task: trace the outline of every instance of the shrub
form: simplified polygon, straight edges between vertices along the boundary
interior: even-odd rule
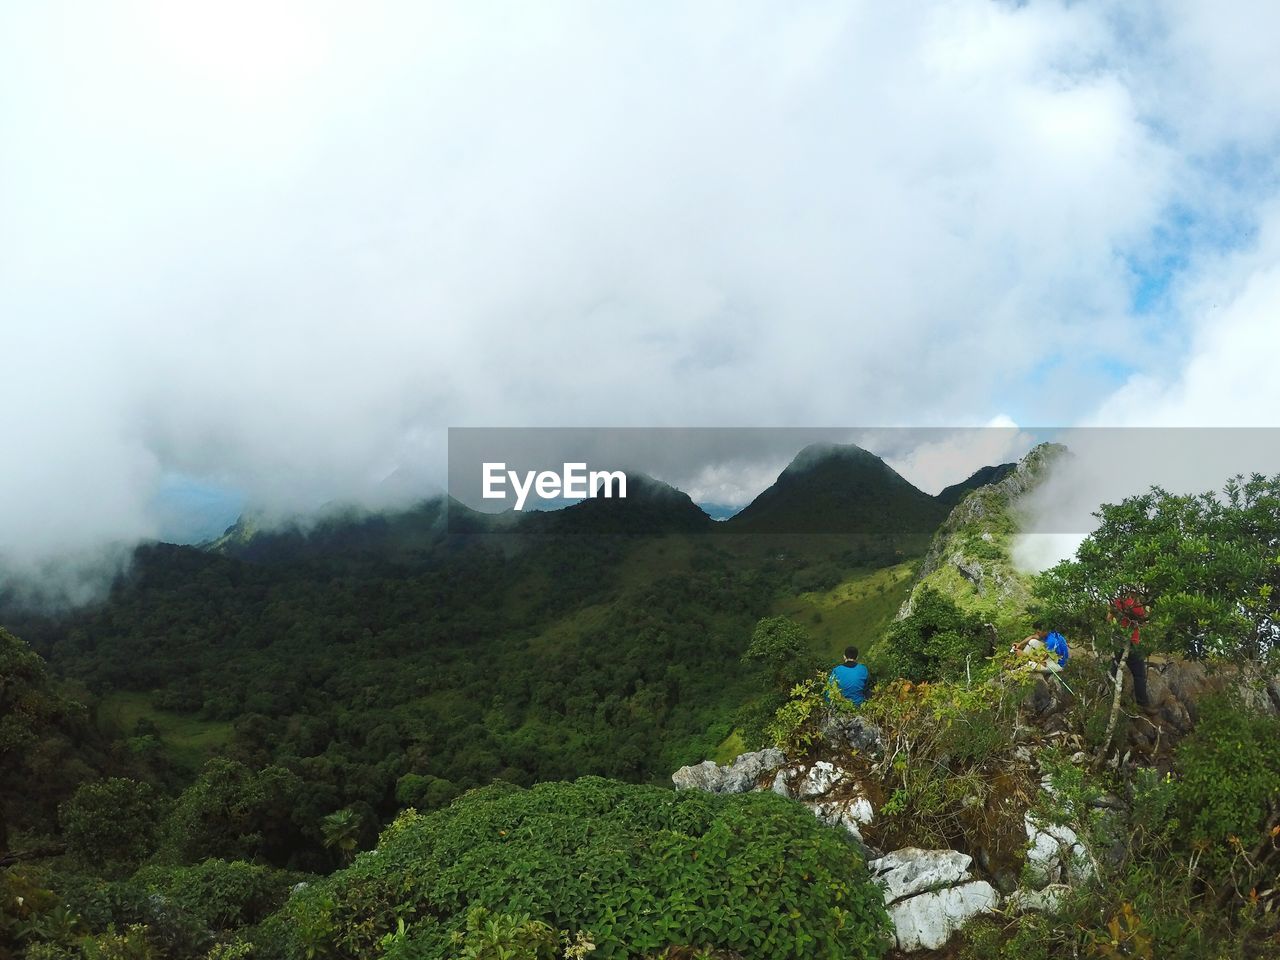
[[[130,870],[154,851],[162,805],[152,785],[123,778],[111,778],[99,782],[83,784],[60,809],[60,818],[69,853],[86,863],[101,868],[111,866]]]
[[[109,881],[83,876],[63,877],[58,888],[70,912],[78,917],[86,930],[98,933],[145,928],[145,943],[162,957],[184,958],[197,956],[208,947],[212,939],[206,925],[132,880]]]
[[[996,683],[978,682],[971,686],[947,683],[915,684],[900,680],[883,688],[861,707],[862,716],[881,727],[885,756],[872,769],[888,794],[877,829],[883,844],[948,847],[964,840],[970,848],[982,845],[1003,853],[1011,835],[1021,838],[1021,812],[1033,788],[1024,770],[1011,762],[1013,725],[1024,691],[1017,676],[1007,674]],[[1009,817],[1018,818],[1011,831]]]
[[[778,747],[791,756],[802,754],[808,750],[819,737],[822,721],[834,710],[854,710],[854,706],[842,697],[834,697],[830,705],[824,697],[826,687],[825,678],[818,677],[797,685],[792,689],[790,698],[777,709],[771,721],[766,724],[765,731],[768,742]]]
[[[993,652],[993,637],[978,617],[961,609],[951,598],[930,587],[924,587],[917,595],[910,615],[891,624],[877,648],[877,658],[884,674],[916,682],[965,677]]]
[[[1146,494],[1129,497],[1118,504],[1104,504],[1095,515],[1100,522],[1074,555],[1039,576],[1034,589],[1041,610],[1057,623],[1082,632],[1102,629],[1107,600],[1120,592],[1138,590],[1151,604],[1151,621],[1143,636],[1143,646],[1198,658],[1213,655],[1266,660],[1276,653],[1274,625],[1280,615],[1280,592],[1274,589],[1280,562],[1274,547],[1280,534],[1280,475],[1270,478],[1257,474],[1229,479],[1221,491],[1182,496],[1154,487]]]
[[[1185,831],[1184,840],[1199,856],[1202,872],[1213,886],[1226,884],[1242,897],[1267,874],[1267,864],[1273,877],[1280,852],[1280,718],[1250,710],[1226,697],[1209,697],[1200,703],[1200,719],[1195,732],[1179,745],[1176,755],[1177,770],[1176,811]]]
[[[395,796],[397,803],[403,807],[413,807],[419,810],[428,810],[447,805],[458,793],[457,788],[448,780],[433,776],[408,773],[399,778],[396,785]]]
[[[295,774],[279,766],[270,766],[256,772],[235,761],[219,758],[208,762],[197,780],[180,795],[163,825],[160,858],[169,863],[194,863],[209,858],[251,860],[261,857],[280,865],[302,844],[298,810],[303,800],[302,782]]]
[[[149,892],[161,895],[167,904],[214,931],[228,931],[256,924],[282,905],[294,884],[307,876],[244,862],[230,862],[214,859],[189,867],[150,866],[138,871],[132,881]]]
[[[742,660],[758,667],[764,675],[769,686],[774,690],[785,691],[804,680],[817,669],[818,664],[811,650],[811,639],[806,630],[788,618],[779,616],[759,620]]]
[[[665,790],[589,778],[570,783],[547,783],[525,790],[498,784],[466,794],[448,808],[426,814],[404,813],[384,832],[377,850],[360,856],[351,867],[295,895],[264,929],[267,956],[379,957],[380,943],[404,924],[397,956],[421,958],[453,956],[454,934],[465,934],[468,911],[480,907],[540,923],[555,931],[579,931],[597,945],[592,957],[650,956],[671,945],[734,950],[749,957],[881,957],[887,918],[878,889],[870,883],[860,854],[843,834],[822,826],[805,808],[768,793],[731,796]]]

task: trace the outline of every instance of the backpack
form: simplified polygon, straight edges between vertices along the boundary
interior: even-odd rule
[[[1046,637],[1044,642],[1047,649],[1059,658],[1057,660],[1059,667],[1065,667],[1069,658],[1069,648],[1064,636],[1060,633],[1056,631],[1051,631]]]

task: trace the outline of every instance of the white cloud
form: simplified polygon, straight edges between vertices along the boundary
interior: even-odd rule
[[[967,478],[982,467],[1019,460],[1036,443],[1032,436],[1018,429],[1016,423],[1005,414],[992,418],[984,427],[953,431],[938,439],[921,442],[913,446],[903,456],[887,458],[886,462],[918,487],[928,493],[937,494],[944,488]]]
[[[440,465],[446,425],[984,423],[1047,357],[1063,357],[1061,377],[1084,376],[1100,357],[1142,342],[1142,320],[1131,315],[1128,252],[1140,248],[1171,205],[1213,180],[1201,160],[1280,126],[1260,36],[1203,24],[1195,6],[1162,8],[1136,27],[1109,4],[948,2],[913,8],[871,3],[640,5],[222,4],[190,28],[147,2],[117,2],[65,12],[53,4],[6,7],[0,20],[0,353],[7,361],[0,387],[0,553],[31,560],[155,533],[154,491],[174,471],[238,489],[256,506],[299,510],[329,499],[384,497],[386,476]],[[1066,401],[1025,395],[1019,421],[1092,409],[1089,395]],[[1240,189],[1206,190],[1207,203],[1240,204]],[[1257,123],[1200,119],[1256,112]],[[1240,82],[1253,63],[1266,90]]]

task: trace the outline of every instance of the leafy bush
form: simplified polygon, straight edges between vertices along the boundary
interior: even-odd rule
[[[303,789],[302,781],[294,774],[280,766],[270,766],[255,772],[239,762],[220,758],[208,762],[198,779],[181,794],[163,825],[160,858],[165,862],[181,864],[198,862],[205,859],[251,860],[260,857],[282,866],[291,851],[300,846],[299,837],[303,826],[296,822]]]
[[[214,859],[189,867],[150,866],[142,869],[133,877],[133,883],[154,894],[159,894],[170,908],[178,910],[214,931],[232,930],[256,924],[282,905],[294,884],[307,876],[243,862],[230,862]]]
[[[877,646],[876,658],[883,674],[916,682],[964,677],[993,652],[993,637],[978,617],[961,609],[950,597],[930,587],[924,587],[917,595],[910,615],[893,623]]]
[[[570,783],[548,783],[526,790],[499,784],[468,793],[448,808],[426,814],[404,813],[383,835],[377,850],[360,855],[351,867],[295,895],[263,929],[266,956],[373,958],[386,936],[397,940],[398,957],[451,957],[456,933],[465,936],[468,912],[477,906],[545,924],[552,930],[580,931],[596,945],[595,957],[628,957],[654,954],[671,945],[725,948],[753,957],[881,957],[887,918],[878,889],[870,883],[860,855],[843,835],[819,824],[805,808],[768,793],[731,796],[671,791],[589,778]]]
[[[964,841],[971,847],[982,845],[1001,853],[1011,834],[1008,817],[1018,818],[1012,834],[1021,838],[1021,813],[1032,785],[1010,760],[1014,748],[1012,734],[1018,706],[1025,694],[1017,676],[1007,675],[998,682],[916,684],[900,680],[884,688],[862,706],[861,714],[880,727],[885,744],[883,756],[872,770],[889,795],[881,811],[878,837],[889,848],[905,845],[944,847]]]
[[[60,809],[60,818],[69,853],[87,864],[102,868],[114,865],[122,869],[131,869],[154,851],[162,808],[161,800],[151,785],[124,778],[110,778],[99,782],[83,784]]]
[[[817,668],[818,664],[811,651],[811,639],[806,630],[787,617],[778,616],[759,620],[742,660],[758,667],[764,675],[769,686],[775,690],[785,691],[808,678]]]
[[[1213,886],[1226,884],[1242,897],[1280,863],[1280,718],[1252,711],[1225,697],[1210,697],[1201,702],[1198,728],[1178,748],[1175,761],[1179,776],[1176,792],[1176,811],[1185,831],[1184,842],[1197,853],[1202,871]]]
[[[527,914],[518,916],[491,912],[481,906],[468,911],[465,930],[455,933],[453,938],[455,954],[460,960],[560,960],[562,940],[568,941],[567,935],[553,929],[546,923],[532,919]],[[421,955],[407,939],[405,926],[401,922],[395,934],[384,938],[385,953],[382,960],[413,960]]]
[[[1076,556],[1048,570],[1036,581],[1035,590],[1041,610],[1060,624],[1082,633],[1101,630],[1107,601],[1121,590],[1139,592],[1150,602],[1151,622],[1143,637],[1143,645],[1196,657],[1224,655],[1264,660],[1275,652],[1275,624],[1280,618],[1280,558],[1273,547],[1280,537],[1280,475],[1272,478],[1256,475],[1230,479],[1220,494],[1210,492],[1181,497],[1154,486],[1149,493],[1100,507],[1098,528],[1079,546]]]
[[[409,773],[399,778],[396,784],[395,797],[398,804],[402,807],[413,807],[419,810],[429,810],[445,805],[457,795],[457,789],[450,781],[434,776]]]
[[[853,704],[842,697],[833,697],[830,705],[824,696],[827,685],[824,678],[818,677],[797,685],[792,689],[790,698],[777,709],[773,717],[765,727],[768,742],[794,757],[807,751],[819,737],[822,721],[834,710],[854,710]]]
[[[111,881],[85,876],[60,877],[58,889],[69,911],[77,917],[84,930],[98,934],[133,928],[145,931],[145,937],[135,934],[134,941],[145,940],[147,947],[161,957],[177,959],[198,956],[210,945],[212,938],[206,924],[133,880]]]

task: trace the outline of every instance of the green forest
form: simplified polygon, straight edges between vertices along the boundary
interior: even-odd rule
[[[917,512],[896,532],[795,533],[759,529],[792,507],[780,496],[740,531],[596,532],[553,524],[524,535],[440,528],[437,505],[390,517],[338,518],[308,532],[244,533],[205,547],[145,544],[102,602],[55,614],[8,607],[0,624],[0,957],[68,958],[789,957],[881,957],[888,951],[886,908],[867,871],[868,848],[771,791],[725,796],[669,788],[677,767],[776,745],[792,758],[821,752],[822,679],[849,642],[861,646],[874,686],[865,714],[903,747],[881,778],[881,844],[972,848],[998,818],[974,818],[973,803],[997,805],[993,771],[1034,716],[1036,691],[1011,677],[1007,647],[1040,620],[1052,622],[1082,651],[1067,675],[1076,686],[1060,724],[1097,763],[1044,754],[1067,799],[1113,795],[1144,828],[1053,916],[1038,912],[965,928],[963,957],[1279,957],[1280,704],[1214,695],[1143,757],[1122,756],[1121,746],[1149,722],[1102,667],[1117,628],[1106,619],[1109,597],[1140,590],[1151,614],[1142,626],[1145,656],[1184,660],[1274,683],[1280,578],[1280,478],[1251,477],[1198,497],[1158,490],[1100,509],[1099,526],[1073,558],[1024,583],[999,609],[926,575],[930,542]],[[1008,503],[997,503],[970,526],[942,525],[947,550],[994,550],[987,527],[1009,533]],[[1025,851],[992,838],[994,857],[1015,872]],[[948,497],[972,505],[1000,488],[978,485]],[[928,514],[939,525],[952,504]]]

